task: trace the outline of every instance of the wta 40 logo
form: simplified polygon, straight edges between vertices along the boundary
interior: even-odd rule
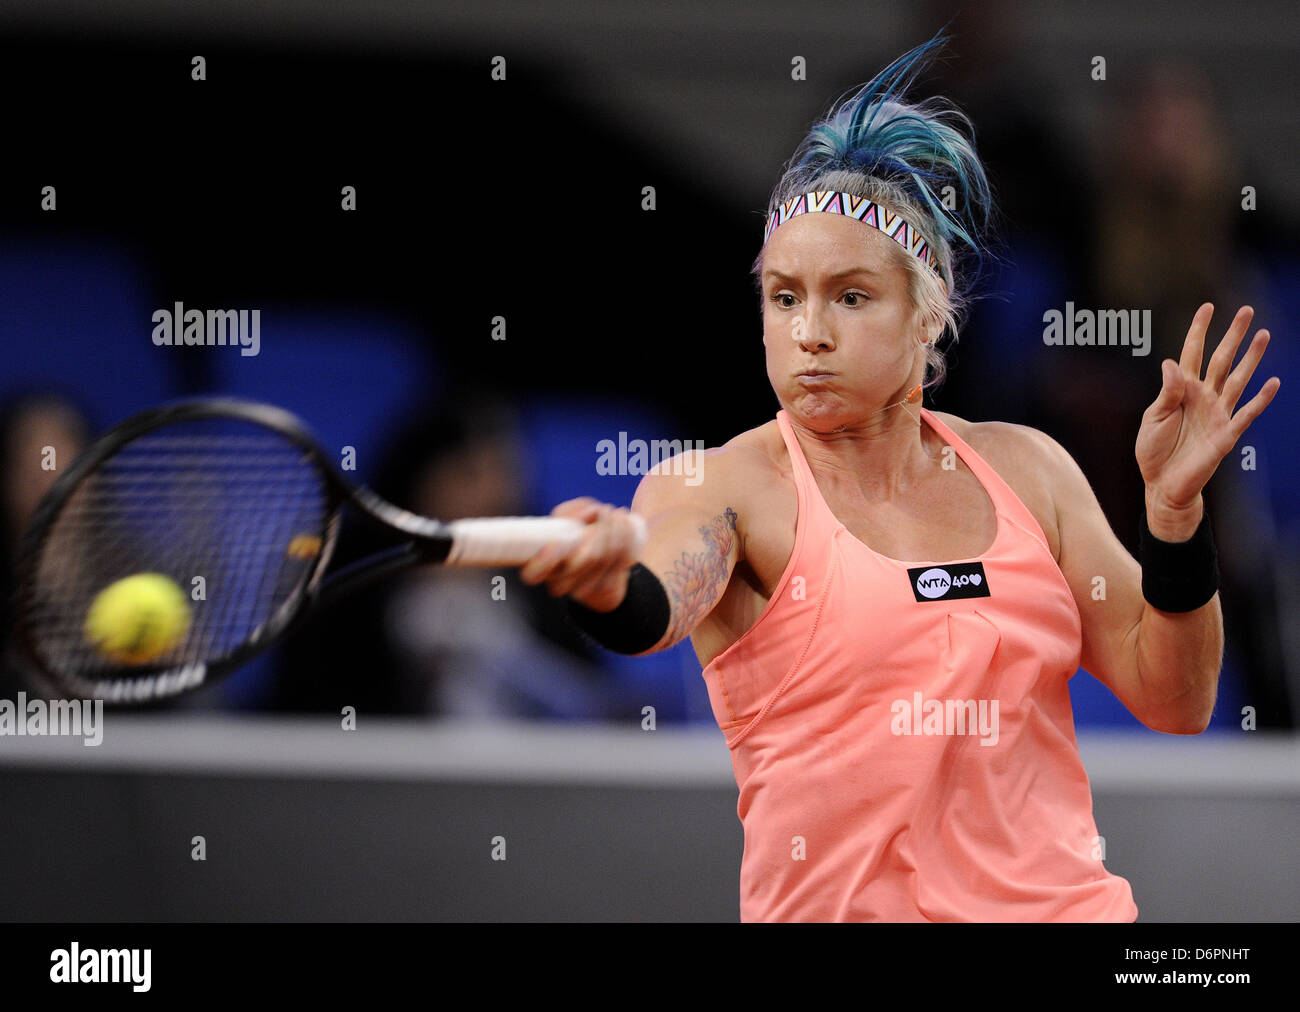
[[[980,562],[950,564],[940,567],[920,567],[907,570],[916,601],[920,602],[991,596],[987,578]]]

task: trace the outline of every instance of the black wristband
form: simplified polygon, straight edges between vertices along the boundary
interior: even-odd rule
[[[659,579],[639,561],[630,569],[626,594],[619,606],[608,612],[597,612],[571,600],[566,600],[569,617],[573,624],[602,646],[612,651],[625,654],[637,654],[647,651],[662,639],[668,628],[671,612],[668,596]]]
[[[1187,542],[1173,543],[1157,539],[1150,531],[1144,510],[1139,535],[1139,561],[1141,566],[1143,598],[1152,606],[1162,611],[1176,613],[1193,611],[1210,601],[1218,589],[1219,581],[1216,552],[1207,511],[1203,511],[1203,517],[1194,535]]]

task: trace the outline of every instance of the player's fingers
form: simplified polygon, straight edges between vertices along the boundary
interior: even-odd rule
[[[1253,307],[1244,306],[1239,309],[1228,330],[1211,357],[1207,370],[1206,379],[1216,392],[1221,392],[1240,343],[1246,332],[1253,315]]]
[[[553,579],[563,572],[574,552],[579,550],[593,535],[594,528],[588,527],[576,543],[566,540],[553,542],[543,547],[520,568],[520,579],[530,585]]]
[[[1268,379],[1254,397],[1245,404],[1232,418],[1232,428],[1234,443],[1241,437],[1252,422],[1259,416],[1272,400],[1280,388],[1280,379],[1275,376]]]
[[[555,597],[570,593],[574,587],[589,580],[593,574],[602,571],[607,565],[607,560],[616,536],[616,532],[610,518],[613,512],[613,507],[604,506],[599,519],[590,528],[584,537],[552,572],[547,582],[549,590]]]
[[[570,565],[574,571],[589,569],[598,573],[613,566],[630,566],[635,562],[640,549],[638,528],[628,508],[611,508],[602,515],[599,525],[601,531],[599,539],[595,539],[574,555]]]
[[[529,585],[534,585],[539,583],[550,575],[555,566],[563,559],[563,549],[554,545],[548,545],[540,550],[519,569],[519,575],[522,582]]]
[[[1204,303],[1197,311],[1188,330],[1178,367],[1187,375],[1199,379],[1201,374],[1205,336],[1214,311],[1212,303]]]
[[[605,596],[620,582],[635,563],[641,547],[639,528],[628,509],[621,508],[612,512],[603,524],[606,530],[606,536],[580,568],[569,574],[568,578],[560,582],[557,593],[569,594],[580,600],[590,597],[599,598]]]
[[[1172,360],[1168,359],[1161,362],[1162,386],[1156,398],[1144,413],[1144,419],[1153,422],[1158,422],[1175,409],[1182,401],[1186,386],[1186,378],[1179,367],[1174,364]]]
[[[1223,402],[1229,413],[1235,408],[1246,386],[1253,375],[1257,366],[1261,360],[1270,338],[1268,330],[1261,330],[1255,336],[1242,359],[1227,377],[1222,389]]]
[[[555,568],[583,542],[581,538],[578,543],[560,542],[549,544],[540,550],[519,569],[520,577],[523,583],[534,585],[554,575]],[[571,519],[590,524],[598,520],[604,510],[611,508],[592,497],[579,497],[559,504],[552,511],[551,515]]]
[[[591,497],[580,497],[560,503],[552,511],[551,516],[564,517],[590,522],[600,515],[603,509],[609,509],[607,505]]]

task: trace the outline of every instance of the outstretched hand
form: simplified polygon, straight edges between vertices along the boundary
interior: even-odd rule
[[[1148,518],[1157,537],[1162,536],[1151,517],[1156,512],[1164,522],[1186,530],[1184,537],[1190,537],[1200,519],[1202,489],[1247,428],[1264,410],[1280,388],[1280,378],[1271,376],[1248,402],[1236,411],[1237,404],[1261,359],[1270,337],[1267,330],[1258,331],[1235,369],[1231,364],[1253,317],[1253,308],[1243,305],[1212,355],[1204,379],[1201,374],[1206,331],[1213,315],[1214,305],[1207,303],[1198,308],[1187,334],[1179,363],[1167,358],[1162,363],[1162,389],[1144,414],[1136,443],[1136,458],[1147,487]],[[1176,521],[1179,517],[1187,517],[1192,530]]]

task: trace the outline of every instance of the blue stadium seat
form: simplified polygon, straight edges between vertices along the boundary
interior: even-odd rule
[[[256,356],[244,356],[239,349],[218,347],[204,350],[212,356],[212,393],[235,395],[279,405],[302,417],[337,463],[344,445],[356,448],[356,471],[351,476],[362,482],[369,480],[390,433],[438,392],[430,386],[436,375],[429,339],[417,329],[381,318],[356,314],[296,312],[269,307],[261,312],[260,349]]]
[[[1278,535],[1293,556],[1300,545],[1300,468],[1295,464],[1300,423],[1300,396],[1295,385],[1300,376],[1300,354],[1296,335],[1290,329],[1300,317],[1300,258],[1271,259],[1264,269],[1267,285],[1267,305],[1276,319],[1260,317],[1266,306],[1256,306],[1256,316],[1247,335],[1247,341],[1259,328],[1268,329],[1271,336],[1270,344],[1260,365],[1242,397],[1243,403],[1255,394],[1268,377],[1275,375],[1282,379],[1283,387],[1263,414],[1258,418],[1229,459],[1240,461],[1242,446],[1251,445],[1256,449],[1256,469],[1252,476],[1271,505]],[[1236,311],[1235,307],[1216,307],[1216,325],[1219,316]]]
[[[123,251],[86,241],[53,240],[23,241],[8,240],[0,244],[0,338],[5,350],[5,368],[0,371],[0,401],[28,391],[53,391],[68,394],[89,411],[91,431],[98,431],[137,411],[178,395],[180,374],[171,356],[179,350],[155,347],[151,340],[153,306],[139,268]]]
[[[1024,237],[1007,256],[1007,264],[993,264],[985,288],[989,296],[974,303],[968,331],[971,336],[956,344],[957,371],[968,388],[996,391],[997,417],[1007,420],[1020,420],[1030,416],[1037,378],[1053,364],[1042,339],[1044,307],[1063,307],[1070,295],[1072,285],[1060,256],[1052,246]]]

